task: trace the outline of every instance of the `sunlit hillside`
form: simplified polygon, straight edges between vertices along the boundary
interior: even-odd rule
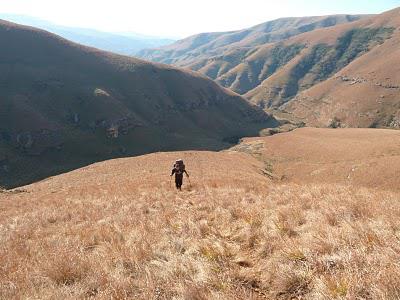
[[[265,146],[247,147],[248,140],[239,148],[222,152],[190,152],[156,153],[144,156],[106,161],[15,190],[0,192],[0,299],[7,299],[301,299],[399,299],[400,295],[400,242],[400,194],[393,185],[382,188],[354,180],[350,186],[343,181],[333,181],[323,172],[319,181],[301,181],[291,176],[283,177],[276,159],[268,162],[265,158],[270,143],[280,148],[286,164],[291,158],[300,169],[308,164],[306,175],[317,158],[305,155],[314,144],[318,149],[318,132],[302,130],[286,134],[288,139],[279,139],[279,135],[258,140]],[[365,130],[362,135],[375,139],[374,157],[377,165],[387,158],[386,146],[399,140],[398,131],[389,138],[380,139],[375,130]],[[169,176],[172,162],[178,158],[184,159],[191,182],[185,178],[183,192],[176,192]],[[331,152],[341,152],[341,135],[348,144],[351,134],[341,130],[325,130]],[[343,159],[354,160],[354,155],[365,162],[373,154],[349,146],[342,154]],[[395,164],[386,164],[387,171],[380,176],[393,176],[398,169]],[[290,144],[300,135],[308,136],[307,143]],[[302,165],[294,158],[296,152],[302,159]],[[353,135],[353,142],[358,143],[358,135]]]
[[[290,114],[289,118],[313,127],[352,127],[400,128],[399,97],[400,87],[399,83],[400,65],[399,59],[400,23],[400,7],[377,15],[361,16],[339,15],[333,16],[279,19],[247,29],[235,32],[199,34],[158,49],[151,49],[140,53],[144,58],[176,65],[198,71],[215,80],[220,84],[242,95],[250,101],[269,111],[282,111]]]

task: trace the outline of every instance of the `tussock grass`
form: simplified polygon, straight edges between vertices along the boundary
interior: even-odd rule
[[[68,195],[49,194],[32,202],[28,200],[32,195],[10,195],[6,198],[0,198],[4,209],[0,221],[0,299],[68,299],[85,298],[108,299],[364,299],[400,299],[400,241],[400,208],[399,195],[395,193],[333,185],[270,185],[244,181],[235,188],[210,178],[211,183],[195,184],[178,194],[166,184],[160,184],[155,188],[142,187],[132,190],[99,187],[95,192],[77,191]]]

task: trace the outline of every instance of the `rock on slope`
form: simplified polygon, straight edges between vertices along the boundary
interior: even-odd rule
[[[219,149],[227,146],[241,136],[256,135],[261,128],[275,124],[274,120],[239,96],[222,88],[210,80],[192,72],[109,53],[75,44],[45,31],[0,21],[0,38],[3,42],[0,51],[0,185],[12,185],[19,184],[97,161],[120,156],[133,155],[162,150],[183,149]]]

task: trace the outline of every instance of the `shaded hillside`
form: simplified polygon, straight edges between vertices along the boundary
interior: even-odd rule
[[[31,26],[45,30],[77,43],[88,46],[97,48],[103,50],[125,55],[133,55],[137,52],[143,49],[162,46],[173,43],[175,40],[144,36],[127,33],[112,33],[99,31],[94,29],[70,27],[57,25],[43,20],[32,17],[22,15],[6,14],[0,13],[0,18],[5,20],[23,25]]]
[[[47,32],[6,22],[0,22],[0,40],[5,41],[0,49],[0,185],[11,185],[20,184],[107,158],[140,154],[162,150],[183,149],[220,149],[228,146],[242,136],[257,135],[261,128],[275,125],[273,119],[235,94],[223,89],[210,80],[197,74],[167,66],[151,64],[137,59],[120,56],[72,43]]]
[[[264,141],[264,147],[261,152],[271,156],[291,174],[300,173],[297,177],[289,177],[284,181],[268,179],[264,172],[264,165],[254,144],[249,154],[226,151],[218,153],[194,151],[152,154],[133,158],[118,159],[99,163],[12,191],[0,193],[0,259],[5,263],[0,265],[0,295],[6,299],[42,298],[67,299],[281,299],[379,299],[386,300],[398,298],[400,277],[398,228],[400,209],[398,176],[393,177],[399,166],[388,162],[388,147],[398,147],[394,141],[400,132],[376,130],[328,130],[303,129],[295,132],[263,139],[252,139],[251,143]],[[346,172],[321,171],[318,181],[308,180],[324,167],[326,161],[328,169],[335,164],[332,153],[343,161],[364,163],[387,167],[374,173],[365,168],[355,169],[348,180]],[[191,185],[186,181],[182,192],[176,192],[169,182],[170,165],[177,157],[183,158],[190,174]],[[372,188],[359,187],[367,183],[356,180],[371,177],[380,180],[397,180],[396,191],[384,191],[377,185]],[[345,174],[343,184],[333,183]],[[399,152],[391,154],[399,163]],[[366,147],[372,139],[373,150]],[[323,156],[326,149],[330,155]]]
[[[352,22],[361,18],[366,17],[361,15],[334,15],[332,16],[323,16],[296,18],[283,18],[271,21],[246,29],[237,31],[213,33],[204,33],[192,36],[182,40],[178,41],[173,44],[156,49],[147,49],[138,53],[138,56],[152,61],[173,64],[180,66],[188,66],[193,69],[200,69],[205,68],[215,60],[223,62],[230,62],[229,59],[224,59],[223,55],[231,51],[240,49],[242,55],[257,46],[281,41],[293,36],[319,28],[328,27],[343,23]]]

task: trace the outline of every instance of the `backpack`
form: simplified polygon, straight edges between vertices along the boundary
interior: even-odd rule
[[[174,169],[175,169],[181,173],[184,171],[185,171],[185,165],[182,159],[179,159],[178,161],[177,159],[174,165]]]

